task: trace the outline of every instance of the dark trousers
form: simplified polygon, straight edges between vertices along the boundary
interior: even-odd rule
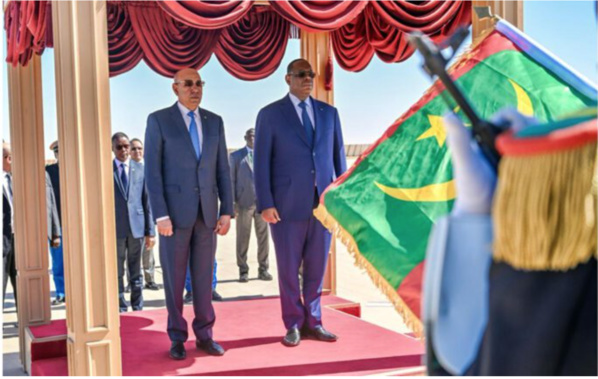
[[[143,297],[142,292],[143,282],[141,272],[141,257],[144,246],[144,238],[135,238],[130,234],[125,238],[117,238],[118,275],[119,297],[119,307],[121,311],[126,311],[128,307],[125,297],[124,286],[124,279],[125,261],[126,259],[129,282],[131,289],[130,298],[132,310],[141,310],[143,307]]]
[[[183,292],[188,264],[190,268],[193,303],[195,317],[192,324],[193,330],[197,340],[206,340],[212,338],[212,328],[215,322],[215,315],[211,300],[212,292],[212,282],[216,245],[216,235],[213,229],[205,225],[200,207],[195,224],[189,228],[179,228],[175,226],[173,235],[168,237],[160,236],[160,260],[163,271],[164,281],[164,288],[168,313],[168,324],[167,331],[171,341],[186,341],[188,337],[187,323],[183,316]]]
[[[494,376],[511,375],[540,376],[597,376],[597,263],[593,258],[588,262],[567,271],[529,271],[517,270],[504,263],[492,263],[490,271],[489,312],[488,324],[477,358],[465,375],[487,375]]]
[[[237,263],[240,274],[248,273],[249,269],[247,262],[247,256],[252,226],[253,222],[255,225],[256,235],[258,243],[258,252],[259,272],[266,272],[269,267],[268,257],[269,253],[269,240],[268,225],[256,211],[256,206],[248,208],[237,207],[236,224],[236,243]]]
[[[3,305],[4,303],[8,280],[9,278],[13,289],[15,304],[15,308],[19,309],[18,308],[17,297],[17,278],[16,261],[14,245],[14,233],[11,237],[3,236],[3,261],[4,265],[3,284]]]
[[[270,226],[276,254],[281,304],[284,326],[288,329],[294,327],[300,328],[306,326],[312,329],[322,325],[320,300],[324,276],[331,239],[331,235],[313,215],[309,220],[293,222],[284,220]],[[300,289],[298,275],[301,264],[303,264],[303,287],[301,292]],[[303,303],[301,298],[303,294]]]

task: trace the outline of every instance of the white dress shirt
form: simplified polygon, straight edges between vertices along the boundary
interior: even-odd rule
[[[202,143],[203,137],[202,128],[202,124],[198,108],[193,111],[194,113],[199,141],[200,151],[202,148]],[[178,107],[184,120],[188,131],[190,127],[191,119],[188,114],[191,110],[187,108],[179,102],[177,101]]]
[[[293,104],[298,115],[299,119],[303,125],[303,123],[302,114],[303,110],[299,105],[302,101],[297,97],[291,93],[289,93],[289,96]],[[309,118],[315,130],[315,123],[313,103],[310,95],[305,101],[306,105],[307,104],[306,108],[308,115]]]

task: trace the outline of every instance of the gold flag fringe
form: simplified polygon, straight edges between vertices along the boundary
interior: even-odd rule
[[[495,230],[494,260],[504,262],[518,269],[564,271],[571,269],[597,256],[597,229],[596,216],[597,198],[596,155],[597,143],[593,141],[579,148],[530,156],[505,156],[501,161],[499,169],[499,180],[493,210]]]
[[[360,268],[365,270],[377,288],[381,290],[390,301],[403,319],[408,328],[410,328],[418,338],[423,338],[423,326],[421,321],[410,309],[400,297],[397,292],[365,257],[363,256],[351,234],[346,231],[327,210],[323,203],[321,203],[314,211],[315,217],[337,238],[341,240],[355,260],[355,264]]]

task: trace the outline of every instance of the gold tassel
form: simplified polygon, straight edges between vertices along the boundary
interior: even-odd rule
[[[421,321],[404,302],[397,293],[395,288],[390,285],[361,253],[353,237],[329,214],[324,205],[321,203],[314,211],[315,217],[337,238],[341,240],[355,260],[355,264],[360,268],[365,270],[378,289],[381,290],[393,305],[406,324],[418,338],[423,338],[423,326]]]
[[[516,269],[566,271],[597,256],[596,209],[597,205],[596,188],[596,153],[597,145],[595,141],[579,148],[529,156],[503,156],[499,169],[499,179],[494,204],[493,218],[495,227],[494,260],[507,263]]]

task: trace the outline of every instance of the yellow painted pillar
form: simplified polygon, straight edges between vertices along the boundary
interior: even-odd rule
[[[493,15],[499,16],[523,31],[523,0],[505,1],[498,1],[487,0],[483,1],[472,1],[472,7],[490,7]],[[472,25],[473,43],[487,30],[493,27],[493,21],[489,18],[481,20],[477,17],[477,15],[474,8],[472,11]]]
[[[8,74],[11,146],[12,150],[13,195],[16,267],[17,271],[19,341],[21,362],[25,365],[24,331],[27,326],[49,323],[51,316],[50,304],[49,267],[47,229],[45,186],[44,147],[41,74],[41,58],[35,54],[26,67],[8,65]]]
[[[60,146],[59,152],[64,251],[67,322],[67,345],[69,375],[122,375],[119,328],[115,226],[111,140],[106,1],[89,1],[53,1],[52,10],[55,53],[58,131]]]
[[[312,96],[317,99],[325,102],[334,105],[334,98],[333,87],[329,91],[325,89],[325,73],[326,65],[330,56],[329,37],[329,32],[310,33],[301,30],[301,57],[309,61],[313,69],[317,74],[314,85]],[[324,277],[323,292],[330,294],[336,294],[336,240],[332,238],[328,259],[328,263]]]

